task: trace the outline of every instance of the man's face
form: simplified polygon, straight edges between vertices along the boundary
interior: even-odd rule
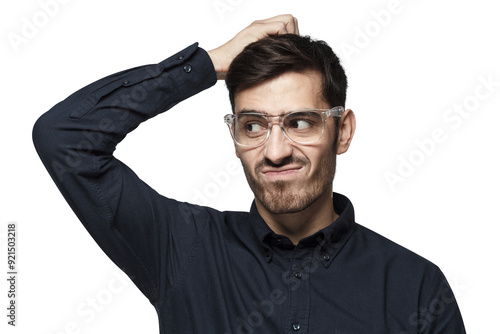
[[[331,197],[332,183],[334,177],[336,161],[336,150],[334,144],[336,135],[333,117],[328,117],[325,123],[325,130],[321,139],[311,144],[303,145],[292,142],[284,136],[279,125],[275,124],[268,139],[263,145],[252,148],[247,148],[236,145],[236,153],[242,163],[249,185],[254,193],[257,205],[264,208],[271,214],[282,214],[299,212],[307,208],[320,198]],[[252,110],[274,116],[300,109],[326,109],[331,107],[323,99],[321,93],[321,75],[316,72],[286,72],[278,77],[255,86],[238,92],[235,96],[235,113]]]

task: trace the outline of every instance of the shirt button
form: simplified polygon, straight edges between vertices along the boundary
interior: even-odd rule
[[[129,80],[124,80],[123,83],[125,85],[129,84]]]
[[[182,56],[179,56],[178,55],[177,60],[181,60],[185,57]]]
[[[292,329],[295,331],[299,331],[301,326],[300,325],[299,323],[293,323],[292,325]]]
[[[189,65],[185,65],[183,68],[186,73],[190,73],[192,69],[193,68]]]
[[[324,255],[323,256],[323,260],[325,261],[329,261],[330,259],[330,255],[326,254]]]
[[[297,278],[300,279],[302,278],[302,276],[301,272],[297,272],[293,275]]]

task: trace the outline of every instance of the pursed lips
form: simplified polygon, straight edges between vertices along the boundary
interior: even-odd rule
[[[260,173],[267,177],[279,177],[290,176],[295,174],[302,170],[303,166],[291,165],[289,165],[277,168],[271,167],[265,167],[260,170]]]

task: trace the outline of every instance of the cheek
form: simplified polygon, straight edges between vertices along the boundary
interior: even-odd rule
[[[309,152],[305,151],[302,153],[306,156],[310,163],[310,168],[312,173],[317,173],[326,171],[327,168],[332,168],[331,164],[334,157],[331,155],[335,155],[333,149],[333,143],[329,141],[328,142],[324,141],[326,142],[322,145],[314,148],[314,150],[310,150]]]
[[[237,157],[239,158],[242,164],[247,170],[251,170],[253,173],[254,166],[257,160],[257,157],[254,151],[238,150],[237,148],[236,153]]]
[[[317,145],[313,146],[305,146],[300,149],[300,151],[297,151],[296,155],[299,155],[303,157],[307,160],[308,160],[310,166],[313,167],[317,165],[319,160],[321,159],[322,153],[324,150],[323,145]]]
[[[317,155],[311,156],[313,155],[309,155],[310,167],[310,168],[313,172],[317,172],[317,170],[322,168],[322,161],[321,156]]]
[[[333,119],[328,121],[331,121],[327,123],[325,127],[325,131],[322,139],[326,140],[324,141],[330,144],[329,145],[331,148],[335,143],[336,138],[337,134],[335,123],[335,119],[334,121]]]

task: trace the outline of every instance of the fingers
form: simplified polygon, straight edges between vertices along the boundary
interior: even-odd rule
[[[300,34],[298,25],[298,21],[296,17],[294,17],[294,31],[293,33],[298,35]]]
[[[259,28],[268,35],[276,35],[289,33],[294,34],[299,34],[298,22],[297,18],[289,14],[283,14],[266,19],[254,21],[251,26],[259,26]]]
[[[219,79],[224,79],[226,73],[230,64],[236,55],[240,53],[246,45],[269,36],[285,34],[299,34],[298,22],[296,18],[288,13],[284,15],[280,15],[266,19],[254,21],[251,25],[241,31],[231,40],[218,48],[208,51],[208,53],[211,59]]]

